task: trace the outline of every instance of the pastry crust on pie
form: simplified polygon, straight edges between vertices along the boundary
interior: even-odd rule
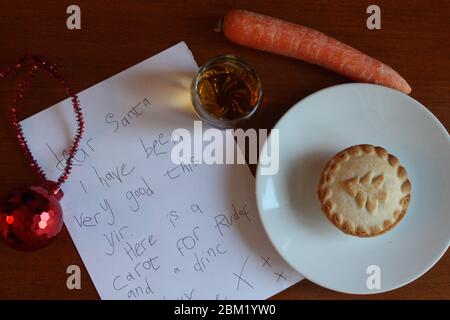
[[[322,173],[318,190],[318,196],[324,213],[332,223],[345,233],[361,237],[370,237],[382,234],[391,229],[402,219],[406,212],[411,198],[411,184],[408,179],[406,170],[400,164],[398,159],[381,147],[370,145],[355,145],[340,152],[330,159]]]

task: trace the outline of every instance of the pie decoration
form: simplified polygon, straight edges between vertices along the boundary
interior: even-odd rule
[[[318,195],[322,210],[331,222],[342,231],[348,234],[361,237],[370,237],[382,234],[396,226],[406,213],[411,197],[411,184],[408,179],[406,170],[395,156],[389,153],[382,147],[365,144],[350,147],[340,152],[330,159],[322,173],[318,190]]]

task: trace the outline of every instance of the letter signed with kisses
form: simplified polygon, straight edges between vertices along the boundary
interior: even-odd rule
[[[72,174],[62,187],[64,194],[62,201],[65,224],[99,294],[104,299],[265,299],[298,282],[302,278],[284,262],[273,248],[263,229],[256,209],[254,178],[246,164],[227,165],[219,164],[210,165],[196,162],[176,164],[171,160],[171,151],[176,142],[171,132],[177,128],[193,129],[195,117],[190,103],[189,86],[198,67],[186,43],[182,42],[110,78],[81,92],[79,97],[86,121],[86,131],[75,160]],[[70,101],[67,99],[23,121],[24,130],[34,154],[45,171],[52,178],[59,176],[64,165],[76,126]]]

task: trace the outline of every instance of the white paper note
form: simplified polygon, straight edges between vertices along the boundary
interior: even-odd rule
[[[299,281],[301,277],[280,258],[266,236],[258,216],[255,199],[254,179],[247,165],[214,165],[198,164],[177,166],[171,161],[170,152],[174,144],[171,134],[174,129],[181,128],[192,130],[195,117],[190,109],[189,90],[191,80],[198,67],[188,47],[182,42],[80,93],[79,97],[85,117],[86,131],[69,180],[62,187],[65,194],[62,203],[65,223],[99,294],[102,299],[261,299],[269,297]],[[23,121],[23,126],[33,152],[50,178],[57,179],[64,165],[64,152],[70,145],[76,126],[70,100],[65,100]]]

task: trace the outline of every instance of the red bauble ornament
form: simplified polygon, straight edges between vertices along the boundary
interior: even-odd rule
[[[23,188],[16,191],[0,205],[0,237],[5,243],[14,248],[19,250],[28,251],[40,249],[48,245],[59,233],[63,224],[63,219],[62,210],[59,201],[62,196],[60,189],[54,194],[42,187],[31,186]]]
[[[63,194],[60,187],[68,178],[72,168],[72,163],[80,142],[84,129],[84,122],[83,117],[77,96],[58,71],[55,65],[51,64],[39,55],[26,55],[15,64],[0,73],[1,80],[11,73],[20,70],[27,62],[31,62],[31,67],[26,76],[17,86],[11,105],[12,122],[20,146],[31,167],[37,174],[43,183],[37,187],[32,186],[23,188],[15,192],[0,205],[0,239],[8,245],[16,249],[28,251],[40,249],[48,245],[58,234],[62,228],[63,220],[62,210],[59,201]],[[78,127],[66,161],[66,165],[60,177],[55,182],[47,180],[45,173],[31,153],[18,118],[18,110],[25,91],[39,69],[54,78],[62,85],[66,93],[70,95]]]

